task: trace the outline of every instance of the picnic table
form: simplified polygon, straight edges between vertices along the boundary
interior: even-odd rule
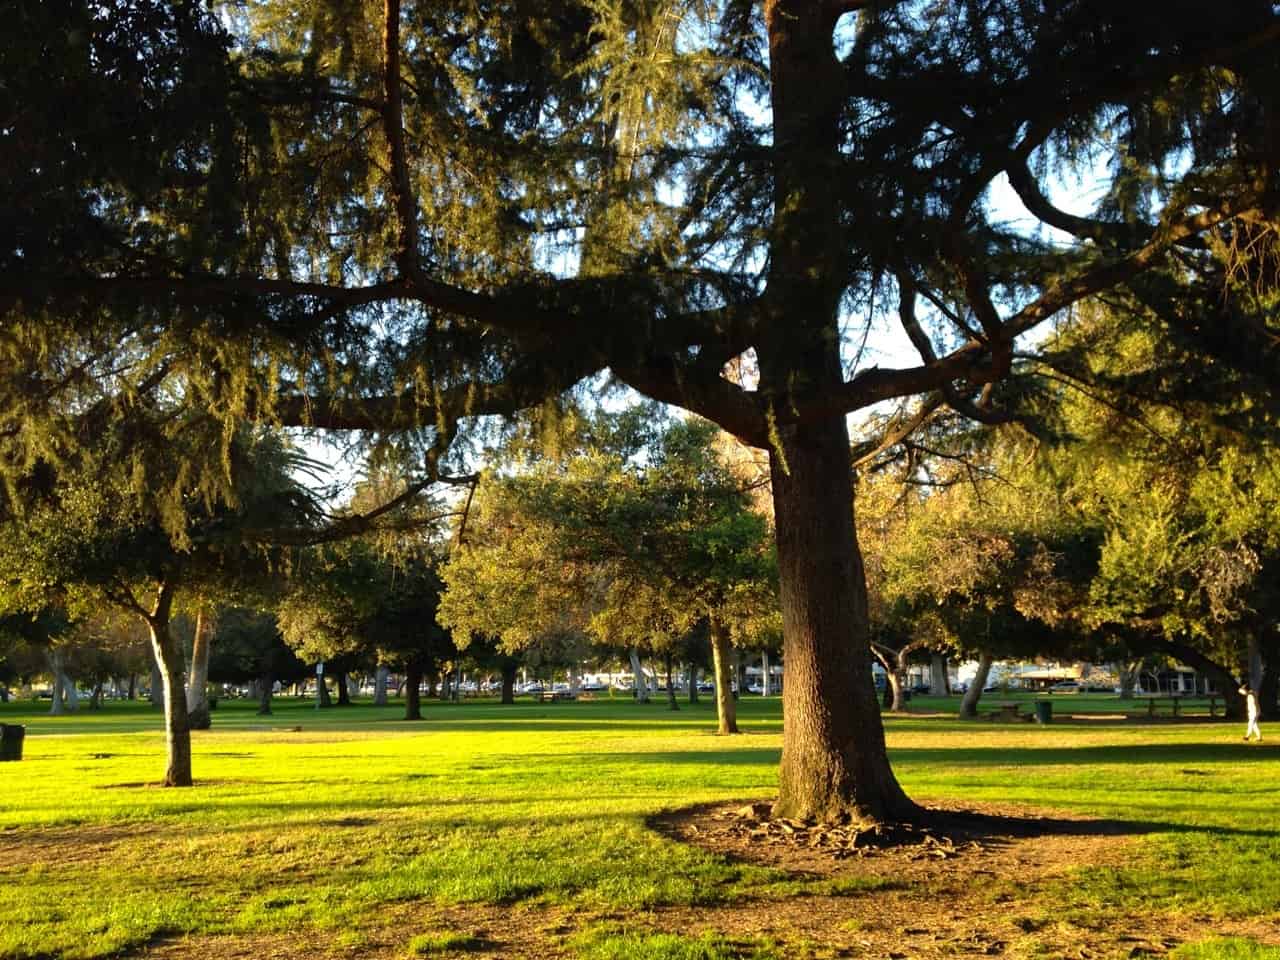
[[[565,691],[545,690],[538,695],[541,702],[559,702],[563,700],[574,700],[573,693]]]
[[[1024,703],[1017,701],[1004,701],[993,704],[997,709],[989,714],[992,718],[1004,720],[1017,720],[1022,718],[1021,709]]]

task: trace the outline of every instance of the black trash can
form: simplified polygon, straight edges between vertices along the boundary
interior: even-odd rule
[[[1035,716],[1038,723],[1043,724],[1047,724],[1051,722],[1052,718],[1052,702],[1047,700],[1037,700],[1035,703]]]
[[[0,761],[17,761],[22,759],[25,727],[21,725],[7,724],[0,724]]]

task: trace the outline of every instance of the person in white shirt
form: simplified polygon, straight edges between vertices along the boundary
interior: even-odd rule
[[[1239,691],[1245,698],[1247,725],[1244,741],[1248,741],[1253,738],[1260,742],[1262,738],[1258,722],[1259,712],[1258,700],[1254,691],[1246,685],[1241,687]]]

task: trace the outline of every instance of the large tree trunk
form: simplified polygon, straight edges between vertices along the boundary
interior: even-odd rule
[[[930,656],[930,696],[945,696],[949,694],[949,686],[947,670],[947,658],[943,654],[935,652]]]
[[[351,700],[349,693],[348,681],[348,672],[344,669],[339,669],[334,672],[335,689],[337,696],[337,706],[351,706]]]
[[[64,687],[63,659],[62,652],[50,647],[46,653],[46,658],[51,674],[51,702],[50,715],[59,716],[65,713],[65,705],[66,699]]]
[[[633,671],[634,683],[634,693],[637,703],[649,703],[649,691],[647,682],[637,650],[633,648],[629,652],[630,663]]]
[[[1124,700],[1133,700],[1141,665],[1141,660],[1131,661],[1116,661],[1114,666],[1120,686],[1119,699]]]
[[[127,700],[131,702],[135,699],[137,690],[137,674],[131,672],[128,676],[127,694],[126,695]]]
[[[389,669],[386,665],[379,664],[376,668],[375,675],[373,704],[376,706],[386,706],[388,701],[388,687]]]
[[[192,786],[190,729],[183,680],[183,667],[181,653],[171,631],[171,612],[174,589],[169,583],[161,583],[155,606],[146,618],[150,632],[153,652],[161,670],[168,758],[168,763],[163,786]]]
[[[265,716],[272,714],[272,698],[274,678],[270,671],[266,671],[259,678],[257,682],[259,689],[259,706],[256,714]]]
[[[994,658],[989,652],[981,651],[979,657],[977,671],[962,699],[959,714],[961,718],[975,718],[977,714],[977,706],[983,690],[986,684]]]
[[[151,661],[151,675],[149,701],[154,708],[163,709],[164,705],[163,682],[163,670],[155,658],[153,649]]]
[[[504,663],[501,670],[501,703],[508,705],[515,704],[514,689],[517,672],[517,664],[513,661],[508,663]]]
[[[422,680],[422,667],[415,662],[411,661],[406,665],[405,690],[405,720],[421,720],[420,688]]]
[[[736,705],[733,692],[733,674],[732,653],[729,630],[719,619],[713,617],[710,622],[710,630],[715,678],[714,680],[718,722],[718,733],[722,735],[734,734],[738,733],[736,718]]]
[[[787,333],[756,343],[760,374],[758,395],[777,419],[771,424],[769,456],[775,514],[787,679],[783,689],[784,739],[775,816],[829,820],[847,813],[860,819],[890,820],[918,814],[891,771],[870,669],[868,612],[864,574],[854,532],[851,454],[845,414],[812,412],[803,423],[788,422],[796,401],[834,395],[845,388],[839,316],[847,271],[847,230],[835,192],[840,179],[843,95],[849,81],[831,46],[837,7],[804,0],[773,0],[763,6],[769,39],[773,140],[771,148],[773,217],[765,304],[767,327]]]
[[[197,610],[191,660],[185,696],[190,729],[209,729],[211,725],[211,715],[207,691],[209,663],[214,629],[213,617],[208,614],[205,604],[201,604]]]
[[[784,738],[776,816],[829,821],[847,812],[861,819],[886,820],[913,816],[919,810],[900,787],[890,768],[870,666],[866,585],[853,524],[850,447],[843,416],[816,423],[779,429],[782,448],[770,451],[784,635],[784,657],[789,675],[783,691]]]
[[[64,671],[61,675],[61,681],[63,692],[65,698],[67,711],[73,713],[78,711],[79,705],[79,693],[74,679]]]

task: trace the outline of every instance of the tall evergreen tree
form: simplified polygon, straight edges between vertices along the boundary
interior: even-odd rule
[[[225,20],[197,5],[124,0],[109,7],[22,0],[11,13],[0,56],[0,130],[23,147],[3,152],[0,309],[4,313],[3,460],[10,474],[54,454],[63,419],[46,415],[49,395],[100,389],[94,374],[124,350],[140,359],[106,381],[112,396],[148,394],[158,369],[185,371],[183,398],[231,424],[237,415],[397,439],[430,478],[474,418],[535,407],[603,371],[648,396],[693,410],[770,454],[788,674],[779,814],[893,817],[915,812],[890,771],[866,661],[867,604],[849,499],[850,446],[845,414],[890,400],[903,404],[854,448],[873,450],[948,408],[985,422],[1011,418],[1019,391],[1004,387],[1028,333],[1087,296],[1159,274],[1166,299],[1275,218],[1279,17],[1272,2],[1241,0],[1217,18],[1194,2],[1065,0],[725,0],[502,0],[365,4],[277,0],[228,9]],[[892,369],[857,347],[862,333],[894,314],[919,359]],[[1101,198],[1089,213],[1070,212],[1052,199],[1059,176],[1096,160]],[[988,197],[1003,177],[1046,232],[1013,229],[994,213]],[[723,368],[749,353],[759,377],[731,383]]]

